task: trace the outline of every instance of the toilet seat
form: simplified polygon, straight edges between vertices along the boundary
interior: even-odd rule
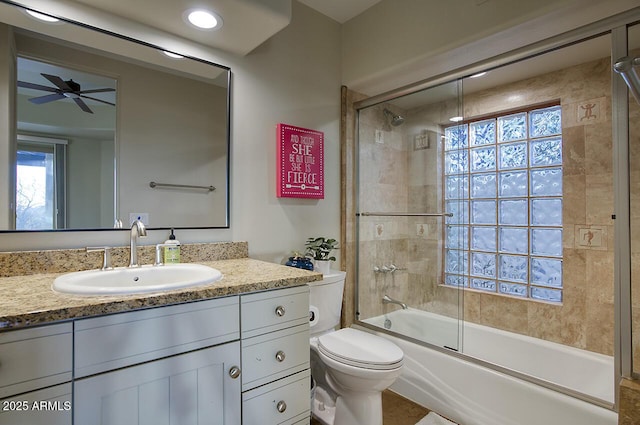
[[[403,361],[403,351],[393,343],[383,338],[351,328],[345,328],[318,337],[318,351],[337,362],[359,368],[378,370],[389,370],[396,369],[402,365]]]

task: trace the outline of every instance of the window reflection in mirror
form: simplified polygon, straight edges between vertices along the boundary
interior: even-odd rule
[[[56,193],[55,187],[64,186],[64,155],[55,155],[60,151],[54,143],[41,143],[26,141],[19,141],[17,146],[16,187],[16,230],[50,230],[59,228],[57,217],[60,212],[63,217],[64,213],[63,208],[64,204]],[[55,158],[60,158],[63,163],[59,162]],[[65,145],[61,145],[63,150]]]

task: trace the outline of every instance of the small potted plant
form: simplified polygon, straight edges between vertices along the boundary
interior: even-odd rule
[[[338,242],[334,239],[319,237],[308,238],[305,244],[306,250],[305,254],[314,259],[314,270],[318,271],[324,274],[330,274],[330,262],[336,260],[336,257],[330,255],[333,250],[338,248]]]
[[[310,259],[297,251],[293,251],[291,255],[285,265],[298,268],[309,270],[313,270],[314,266]]]

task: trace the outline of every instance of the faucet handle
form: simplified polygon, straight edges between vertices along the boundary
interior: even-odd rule
[[[156,244],[155,249],[155,259],[154,266],[160,266],[164,265],[164,263],[162,255],[162,250],[161,248],[167,247],[171,247],[176,246],[175,244],[159,243],[161,244]]]
[[[112,248],[107,246],[104,246],[100,247],[86,247],[86,252],[96,252],[100,251],[103,252],[103,263],[101,269],[102,270],[110,270],[114,267],[111,266],[111,254],[110,249]]]

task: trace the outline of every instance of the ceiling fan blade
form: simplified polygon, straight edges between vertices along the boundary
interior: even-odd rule
[[[80,93],[80,97],[89,99],[95,101],[99,102],[113,106],[115,106],[115,104],[107,101],[92,97],[81,94]]]
[[[38,84],[20,81],[18,81],[16,86],[23,88],[33,89],[52,92],[58,92],[58,89]]]
[[[71,87],[63,80],[60,77],[52,75],[42,73],[40,74],[62,90],[71,92],[73,91]]]
[[[93,112],[85,103],[82,99],[74,97],[73,99],[78,106],[85,112],[93,114]]]
[[[110,88],[104,88],[100,89],[84,90],[78,92],[79,94],[94,93],[108,92],[112,92],[116,91],[116,89]]]
[[[31,102],[35,104],[42,104],[54,101],[65,98],[65,96],[59,93],[54,93],[54,94],[38,97],[27,99]]]

